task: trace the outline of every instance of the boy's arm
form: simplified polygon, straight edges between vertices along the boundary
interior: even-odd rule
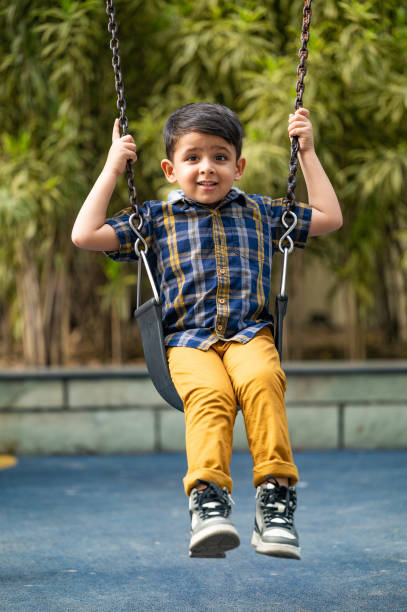
[[[309,236],[314,236],[324,234],[340,228],[343,221],[340,206],[336,195],[331,183],[324,170],[315,152],[313,140],[312,125],[309,119],[309,111],[304,108],[299,108],[294,115],[290,115],[288,128],[290,137],[297,135],[299,139],[299,158],[308,193],[308,201],[312,208],[312,215]]]
[[[104,251],[113,251],[119,249],[119,241],[115,230],[109,225],[105,223],[107,209],[119,175],[124,172],[127,159],[137,161],[136,146],[131,134],[120,138],[119,123],[116,119],[113,130],[112,143],[105,165],[79,212],[72,230],[72,240],[76,246],[89,250]]]

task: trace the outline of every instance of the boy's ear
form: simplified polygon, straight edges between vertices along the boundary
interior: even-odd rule
[[[166,178],[169,183],[176,183],[177,179],[175,175],[175,170],[173,164],[170,160],[164,158],[161,162],[161,167],[164,173]]]
[[[246,163],[246,158],[240,157],[236,164],[236,170],[234,180],[239,180],[242,178],[244,171]]]

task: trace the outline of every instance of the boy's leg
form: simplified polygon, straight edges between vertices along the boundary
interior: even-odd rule
[[[278,355],[270,330],[267,328],[260,331],[251,341],[244,345],[230,345],[224,356],[224,363],[229,374],[244,416],[248,440],[254,464],[253,473],[254,484],[257,489],[255,525],[251,543],[259,554],[300,559],[300,552],[298,535],[294,525],[293,515],[296,507],[296,493],[293,487],[282,486],[286,477],[292,486],[298,479],[298,473],[293,461],[284,404],[284,394],[286,386],[285,376],[281,369]]]
[[[270,475],[276,478],[287,478],[292,486],[298,481],[298,472],[293,460],[287,422],[284,400],[286,385],[285,375],[281,368],[278,354],[269,328],[263,328],[252,340],[245,344],[231,343],[224,355],[223,360],[243,414],[250,451],[253,459],[253,483],[256,488]]]
[[[232,450],[233,428],[237,412],[236,399],[229,377],[217,352],[212,348],[207,351],[185,347],[170,347],[167,351],[170,372],[175,386],[184,404],[186,431],[186,447],[188,470],[184,480],[185,491],[188,496],[198,480],[214,481],[221,489],[225,487],[232,492],[232,481],[230,475],[230,463]]]
[[[184,404],[186,428],[186,444],[188,471],[184,479],[185,494],[190,495],[189,506],[191,525],[191,535],[189,553],[191,557],[225,558],[225,552],[239,545],[239,535],[230,519],[231,501],[228,491],[232,491],[232,482],[229,468],[232,450],[233,428],[237,410],[236,401],[231,384],[220,358],[213,348],[206,352],[185,347],[172,347],[167,350],[170,372],[175,386]]]

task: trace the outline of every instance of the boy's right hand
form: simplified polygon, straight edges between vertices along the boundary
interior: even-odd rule
[[[112,144],[109,151],[105,166],[105,168],[117,175],[122,174],[126,167],[126,163],[129,158],[133,162],[137,161],[136,146],[135,142],[130,133],[120,138],[119,119],[116,119],[114,124],[112,136]]]

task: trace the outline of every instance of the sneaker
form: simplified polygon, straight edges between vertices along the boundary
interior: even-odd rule
[[[206,489],[199,491],[195,488],[190,493],[189,507],[191,522],[191,536],[189,553],[190,557],[219,558],[225,558],[225,552],[239,546],[240,542],[237,531],[230,519],[232,500],[226,488],[222,489],[215,483],[197,479],[197,483],[208,485]]]
[[[256,510],[255,525],[251,542],[257,553],[273,556],[300,559],[300,551],[298,535],[294,525],[293,515],[296,508],[296,488],[279,485],[276,479],[268,476],[267,483],[257,487],[256,498]]]

